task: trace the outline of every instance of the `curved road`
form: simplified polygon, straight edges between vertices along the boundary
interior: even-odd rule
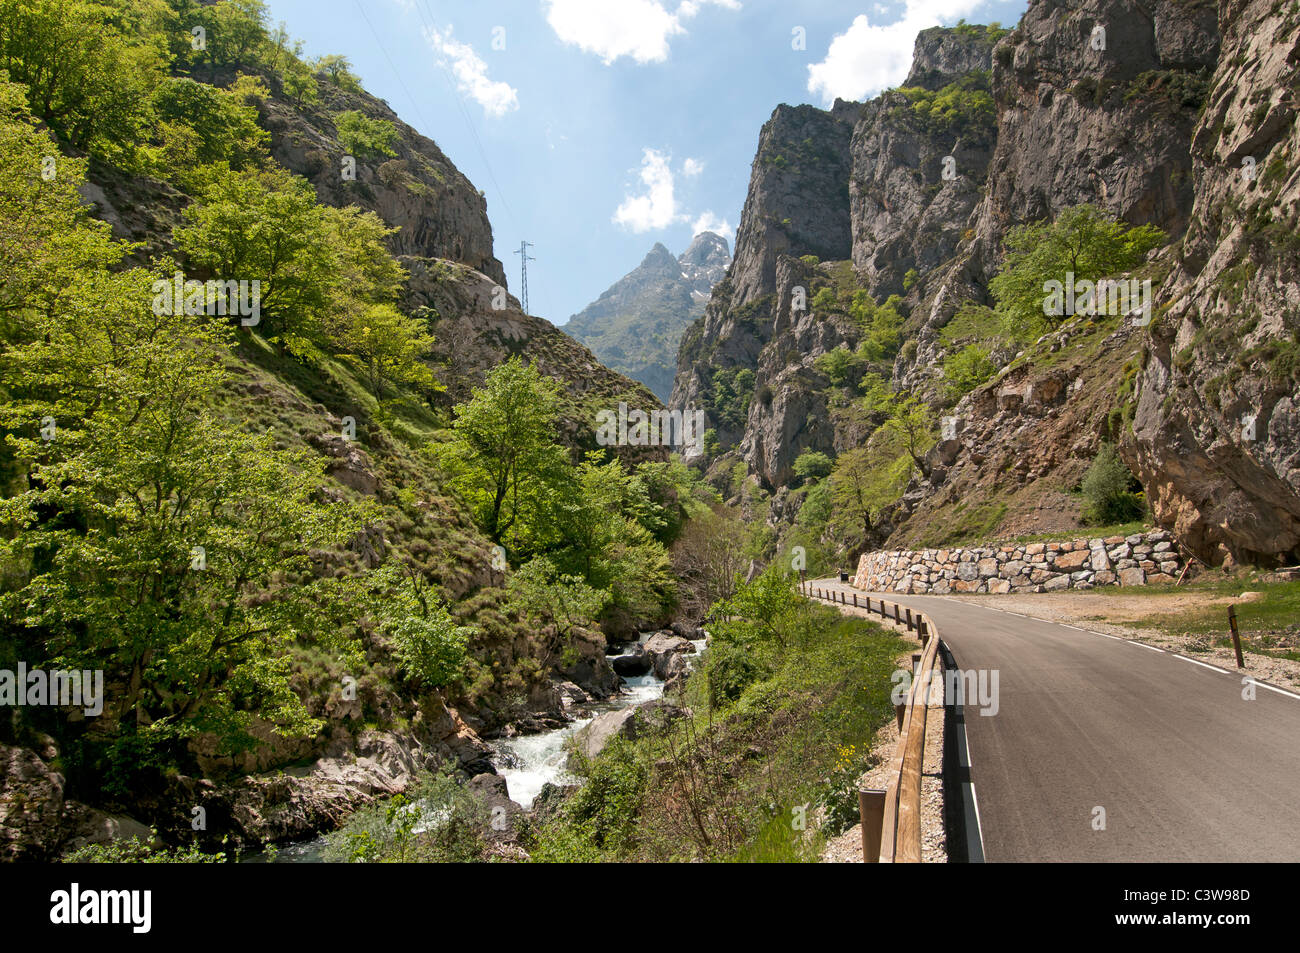
[[[996,596],[985,606],[933,596],[874,594],[929,614],[962,671],[997,672],[997,712],[982,716],[975,702],[967,700],[965,724],[985,854],[988,861],[1300,861],[1300,695],[1256,682],[1253,700],[1243,699],[1243,675],[1137,643],[1068,625],[1038,620],[995,608]],[[821,579],[814,585],[853,593],[849,586]],[[1105,830],[1096,830],[1097,808],[1104,808]]]

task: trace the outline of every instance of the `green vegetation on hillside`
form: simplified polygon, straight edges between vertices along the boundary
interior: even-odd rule
[[[101,717],[68,719],[60,708],[6,709],[0,735],[6,742],[52,735],[69,795],[131,811],[133,792],[164,789],[176,774],[203,776],[196,752],[227,759],[255,748],[280,767],[289,762],[270,749],[321,752],[325,712],[337,711],[347,679],[357,691],[347,719],[400,732],[446,700],[497,724],[525,713],[526,700],[561,656],[552,596],[564,599],[581,623],[629,628],[666,618],[676,601],[666,550],[693,515],[718,502],[679,461],[581,457],[559,419],[587,421],[590,401],[609,399],[607,382],[573,395],[515,360],[447,411],[433,358],[432,309],[402,310],[406,274],[385,244],[393,232],[374,212],[322,205],[311,185],[270,158],[266,106],[316,102],[361,87],[342,56],[305,63],[283,29],[269,30],[262,2],[0,0],[0,665],[103,670],[107,703]],[[115,241],[107,224],[91,219],[78,193],[88,182],[139,186],[146,228],[147,245]],[[509,493],[493,507],[502,401],[513,385],[538,427],[526,452],[506,468]],[[396,126],[354,109],[334,115],[344,148],[389,156]],[[490,546],[502,541],[510,559],[499,566]],[[453,286],[459,269],[434,263]]]
[[[856,820],[856,779],[870,765],[866,756],[875,733],[892,715],[889,676],[905,644],[873,623],[809,604],[794,592],[792,578],[773,568],[714,608],[713,641],[683,699],[693,713],[630,740],[616,739],[593,761],[582,766],[585,783],[535,835],[530,846],[534,861],[660,860],[815,861],[825,837],[839,833]]]
[[[901,87],[894,92],[905,98],[906,105],[901,104],[893,107],[893,115],[900,120],[911,116],[929,136],[959,135],[970,130],[991,126],[996,116],[996,108],[991,91],[991,78],[988,71],[976,70],[934,92],[921,87]]]

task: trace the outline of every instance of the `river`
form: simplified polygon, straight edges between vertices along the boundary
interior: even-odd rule
[[[572,721],[561,728],[539,733],[499,739],[489,742],[494,750],[493,763],[500,775],[505,778],[510,798],[523,807],[529,808],[546,783],[559,784],[576,783],[580,780],[566,770],[567,741],[600,714],[641,704],[662,697],[664,683],[652,674],[638,676],[624,676],[624,685],[619,694],[605,701],[583,706],[590,714]],[[246,863],[314,863],[323,861],[327,834],[314,838],[282,845],[272,854],[262,851],[247,855],[240,861]],[[707,639],[691,642],[696,652],[688,658],[693,664],[705,647]]]

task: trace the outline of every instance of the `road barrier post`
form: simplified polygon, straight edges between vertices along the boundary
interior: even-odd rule
[[[922,653],[912,653],[911,657],[912,661],[912,671],[915,676],[915,674],[922,658]]]
[[[1228,618],[1233,642],[1237,665],[1239,669],[1244,667],[1244,662],[1241,645],[1235,608],[1235,604],[1229,606],[1228,613]]]
[[[912,612],[910,608],[905,608],[906,620],[906,626],[908,630],[912,630],[914,628]]]
[[[863,863],[878,863],[880,851],[886,799],[886,791],[877,789],[859,790],[860,817],[862,828],[863,852]]]

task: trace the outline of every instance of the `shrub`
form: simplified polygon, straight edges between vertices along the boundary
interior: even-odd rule
[[[796,476],[805,481],[814,481],[822,479],[830,473],[833,467],[833,461],[824,453],[817,451],[805,451],[794,461],[793,470]]]
[[[948,400],[955,401],[990,379],[997,373],[997,366],[990,358],[988,350],[977,344],[971,344],[945,359],[943,367]]]
[[[716,709],[740,698],[748,686],[759,680],[764,675],[764,670],[751,651],[731,643],[718,641],[709,649],[705,673],[710,701]]]
[[[1143,509],[1142,499],[1132,488],[1136,481],[1114,448],[1110,443],[1103,443],[1081,482],[1081,488],[1085,501],[1084,518],[1087,523],[1098,525],[1126,522],[1141,517]]]
[[[394,123],[385,120],[369,118],[359,111],[351,110],[337,114],[335,123],[339,141],[349,153],[358,156],[385,156],[392,157],[396,155],[394,147],[399,137]]]

